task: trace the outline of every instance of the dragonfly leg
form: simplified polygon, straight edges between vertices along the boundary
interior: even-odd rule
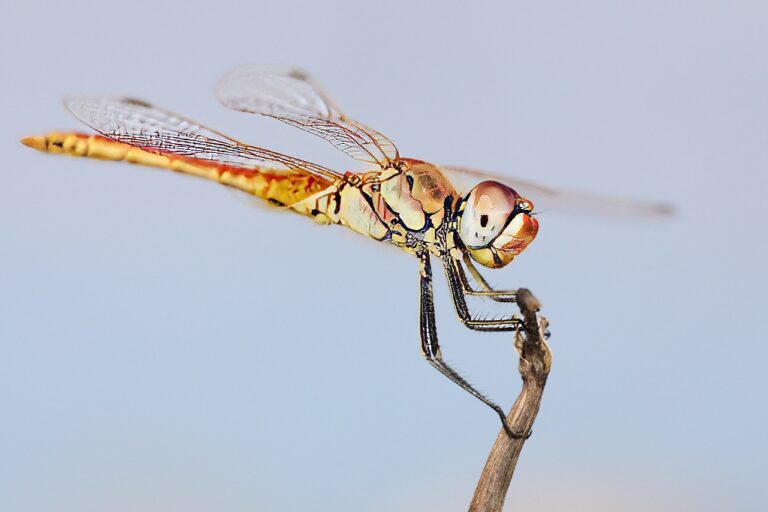
[[[457,262],[457,269],[463,291],[465,295],[486,297],[498,302],[516,302],[516,290],[494,290],[476,268],[469,255],[466,252],[463,256],[463,261],[472,277],[482,290],[475,290],[470,284],[462,266]]]
[[[521,438],[527,438],[530,433],[515,432],[507,422],[505,413],[499,406],[476,389],[443,360],[437,336],[434,308],[432,276],[429,253],[419,254],[421,264],[420,285],[420,330],[422,354],[433,367],[460,387],[481,401],[494,410],[501,420],[504,429],[510,437]]]
[[[466,302],[466,293],[465,288],[466,276],[463,272],[460,261],[456,259],[451,258],[444,261],[445,270],[455,307],[460,320],[469,329],[481,331],[514,331],[523,328],[521,320],[516,315],[494,319],[481,319],[472,316]],[[508,294],[511,292],[497,292],[504,294]]]

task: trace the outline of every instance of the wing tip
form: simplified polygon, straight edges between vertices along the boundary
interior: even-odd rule
[[[660,216],[670,217],[677,215],[677,209],[674,204],[666,202],[659,202],[651,205],[652,207],[652,212]]]
[[[310,73],[301,68],[294,66],[282,64],[248,63],[242,63],[231,68],[224,73],[214,86],[214,94],[223,105],[230,108],[237,103],[230,96],[234,90],[240,85],[240,81],[244,78],[251,80],[261,80],[272,77],[286,77],[298,81],[310,83],[312,79]]]

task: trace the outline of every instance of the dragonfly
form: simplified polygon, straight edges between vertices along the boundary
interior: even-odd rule
[[[341,225],[376,241],[397,246],[416,258],[419,264],[419,334],[421,354],[439,372],[496,412],[509,436],[520,437],[527,433],[513,431],[502,408],[478,390],[445,361],[438,338],[434,304],[432,259],[440,262],[448,283],[451,297],[460,322],[470,330],[498,332],[525,330],[516,314],[489,319],[470,311],[468,298],[482,297],[501,303],[515,303],[516,291],[492,288],[475,264],[494,270],[508,265],[534,241],[539,228],[532,200],[520,193],[525,190],[545,199],[584,202],[643,213],[658,214],[668,213],[664,205],[640,202],[597,200],[590,196],[568,194],[530,183],[471,169],[439,165],[401,156],[395,144],[386,135],[346,116],[305,71],[290,67],[268,67],[250,64],[237,67],[220,79],[215,91],[220,102],[229,109],[271,117],[322,138],[347,155],[367,166],[365,172],[340,172],[321,165],[239,141],[185,117],[142,100],[128,97],[82,96],[65,98],[66,109],[97,133],[59,132],[23,138],[20,142],[41,152],[124,162],[166,169],[214,181],[256,196],[277,207],[309,217],[321,225]],[[473,186],[461,191],[457,183],[473,182]]]

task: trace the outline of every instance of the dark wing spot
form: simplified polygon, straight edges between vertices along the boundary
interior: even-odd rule
[[[303,81],[307,81],[310,79],[309,78],[308,74],[301,70],[297,69],[293,68],[295,69],[291,69],[288,73],[288,76],[295,79]]]
[[[122,102],[128,105],[136,106],[146,108],[152,108],[151,104],[145,101],[136,98],[124,97],[123,99],[122,97]]]
[[[481,215],[480,220],[481,227],[485,228],[487,226],[489,219],[488,215]]]

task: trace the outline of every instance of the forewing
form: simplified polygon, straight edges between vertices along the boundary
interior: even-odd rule
[[[170,154],[197,159],[214,161],[245,168],[275,167],[289,169],[300,169],[326,178],[335,179],[341,177],[338,173],[316,164],[261,148],[244,144],[182,116],[134,98],[119,97],[82,96],[66,98],[65,104],[72,114],[87,125],[108,138],[159,154]]]
[[[533,202],[536,211],[561,210],[578,211],[608,215],[623,216],[665,216],[673,213],[673,209],[669,204],[658,202],[650,202],[624,198],[619,198],[586,192],[558,189],[524,180],[495,174],[464,167],[450,166],[440,166],[440,169],[461,194],[466,193],[477,183],[487,180],[493,180],[508,185],[522,196],[529,199]]]
[[[280,120],[327,140],[337,148],[356,159],[367,163],[385,166],[397,160],[399,155],[396,146],[383,134],[345,116],[327,95],[311,79],[306,73],[296,68],[284,67],[268,67],[250,64],[237,67],[228,73],[221,79],[216,88],[217,95],[222,104],[229,108],[240,111],[260,114]]]

